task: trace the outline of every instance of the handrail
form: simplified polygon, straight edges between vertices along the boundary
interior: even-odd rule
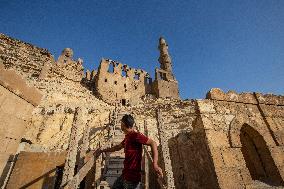
[[[86,176],[93,166],[96,160],[99,156],[91,155],[94,154],[95,154],[97,150],[101,148],[101,146],[99,142],[99,146],[96,150],[88,152],[85,156],[85,158],[89,158],[77,173],[69,180],[65,183],[63,183],[62,188],[67,189],[76,189],[79,184],[84,178]],[[97,136],[99,136],[103,135],[103,132],[110,126],[108,125],[101,129]],[[103,146],[107,145],[112,141],[108,139],[106,143]]]
[[[91,154],[97,153],[95,152],[99,149],[94,150],[96,151],[90,151],[86,156],[86,157],[91,156],[90,158],[82,167],[73,178],[66,183],[63,187],[65,189],[73,189],[77,188],[77,186],[84,178],[94,165],[95,161],[98,157],[97,155],[96,157],[93,155]]]

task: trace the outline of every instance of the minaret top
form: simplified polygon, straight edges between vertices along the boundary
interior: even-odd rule
[[[166,71],[172,74],[172,65],[171,58],[168,51],[168,46],[165,39],[162,37],[161,36],[159,40],[159,44],[158,48],[160,51],[160,58],[159,56],[160,67],[161,69]]]

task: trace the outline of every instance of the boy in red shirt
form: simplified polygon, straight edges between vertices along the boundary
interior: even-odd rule
[[[153,167],[159,177],[163,177],[162,169],[157,165],[158,159],[158,152],[156,142],[149,138],[138,132],[134,131],[133,127],[134,123],[134,118],[130,115],[124,115],[121,121],[121,130],[125,133],[125,137],[123,141],[119,144],[110,148],[104,149],[99,151],[99,153],[106,152],[112,152],[121,150],[123,147],[125,153],[124,168],[121,175],[114,183],[112,189],[135,189],[141,180],[141,171],[142,149],[142,145],[146,145],[151,146],[153,157]]]

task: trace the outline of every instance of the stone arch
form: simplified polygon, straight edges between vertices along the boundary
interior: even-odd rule
[[[266,183],[270,185],[283,185],[283,181],[273,159],[270,152],[268,147],[262,135],[252,127],[247,124],[243,124],[240,130],[240,134],[241,150],[248,169],[253,180],[259,180]]]
[[[265,141],[268,146],[276,146],[277,144],[274,140],[269,131],[266,125],[259,125],[256,121],[251,119],[252,118],[247,117],[244,115],[238,115],[240,116],[236,116],[232,121],[229,126],[229,134],[228,132],[229,142],[231,147],[236,147],[241,148],[242,145],[240,139],[241,130],[242,126],[246,124],[250,126],[255,130],[263,137]]]

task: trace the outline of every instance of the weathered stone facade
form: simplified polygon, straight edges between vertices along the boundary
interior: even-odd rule
[[[115,126],[119,125],[118,115],[128,112],[134,116],[138,130],[158,142],[159,146],[160,165],[163,169],[167,188],[175,188],[179,189],[190,188],[219,188],[223,189],[234,188],[283,188],[284,169],[284,96],[268,95],[257,93],[244,93],[238,94],[232,91],[226,93],[218,89],[211,89],[204,100],[179,100],[178,85],[172,71],[172,64],[165,39],[161,38],[159,42],[160,58],[160,68],[156,70],[155,80],[151,81],[149,74],[143,70],[131,68],[127,65],[107,59],[102,59],[98,70],[87,71],[84,77],[82,60],[73,61],[73,50],[66,48],[56,62],[53,57],[48,51],[0,34],[0,138],[2,142],[0,158],[0,164],[1,182],[8,188],[16,188],[25,186],[29,183],[29,188],[50,188],[59,183],[62,176],[68,174],[67,182],[75,178],[80,180],[82,176],[73,177],[74,166],[78,166],[77,171],[86,173],[85,188],[99,188],[102,174],[101,168],[109,167],[106,156],[96,159],[88,157],[86,144],[91,151],[100,146],[111,145],[113,141],[119,140]],[[152,167],[147,159],[145,165],[145,188],[160,188],[154,175]],[[71,171],[55,174],[54,170],[60,166],[63,170],[65,158],[65,167],[69,167]],[[21,87],[12,88],[16,84]],[[79,108],[84,110],[78,114]],[[87,167],[83,163],[92,166]]]
[[[175,79],[172,70],[172,64],[170,56],[168,52],[168,46],[163,38],[160,38],[159,43],[160,56],[159,60],[160,64],[160,69],[156,68],[155,73],[155,80],[153,81],[149,74],[145,71],[141,69],[136,69],[132,68],[127,65],[112,60],[106,59],[102,59],[100,65],[98,69],[91,72],[87,70],[85,79],[90,86],[94,91],[97,96],[106,102],[113,104],[132,105],[138,104],[140,102],[141,104],[141,98],[148,95],[153,96],[157,98],[166,98],[179,99],[179,94],[178,83]]]

